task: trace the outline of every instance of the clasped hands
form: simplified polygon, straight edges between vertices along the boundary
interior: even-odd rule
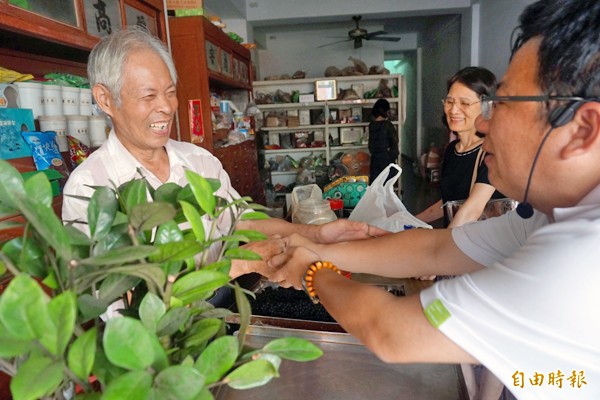
[[[321,260],[319,253],[319,246],[325,244],[372,238],[390,233],[363,222],[341,219],[318,227],[312,240],[296,233],[286,237],[275,235],[267,240],[249,243],[243,247],[253,251],[262,256],[262,261],[247,261],[235,260],[232,266],[230,274],[232,278],[251,272],[255,272],[284,287],[302,288],[302,279],[307,268],[311,263]]]

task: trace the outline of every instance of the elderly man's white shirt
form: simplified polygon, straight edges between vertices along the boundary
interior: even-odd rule
[[[520,399],[600,399],[600,291],[597,286],[600,279],[600,187],[596,187],[575,207],[554,210],[552,222],[544,215],[536,211],[531,219],[523,220],[514,211],[502,217],[463,226],[452,231],[454,241],[465,254],[489,268],[450,280],[441,281],[421,293],[421,303],[425,309],[439,299],[451,316],[438,326],[443,333],[487,367]],[[574,373],[587,382],[574,382],[574,388],[568,379]],[[560,372],[565,376],[559,382]]]
[[[70,197],[68,195],[91,197],[94,191],[90,186],[118,186],[135,178],[140,178],[139,170],[152,187],[156,188],[163,184],[160,180],[129,153],[119,140],[115,133],[112,131],[104,144],[90,155],[87,160],[75,169],[70,176],[64,190],[62,218],[65,222],[74,220],[87,221],[87,212],[88,202]],[[239,198],[239,195],[231,185],[230,178],[224,170],[219,160],[206,150],[193,144],[175,141],[170,139],[165,146],[169,160],[170,175],[167,181],[183,186],[187,184],[185,170],[191,170],[206,178],[218,179],[221,183],[221,187],[216,194],[227,199]],[[232,222],[227,212],[218,220],[216,236],[221,236],[230,229]],[[218,247],[213,247],[210,252],[209,259],[214,259],[218,251]],[[211,223],[205,215],[203,219],[207,232],[211,232],[208,228]],[[75,226],[84,231],[89,232],[86,224],[76,224]]]

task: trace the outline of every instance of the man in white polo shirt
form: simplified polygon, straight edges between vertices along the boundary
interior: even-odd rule
[[[600,37],[598,30],[600,3],[596,0],[541,0],[528,6],[522,15],[511,62],[494,96],[482,97],[482,115],[477,130],[486,134],[484,149],[491,183],[507,196],[521,200],[518,210],[503,216],[450,230],[411,230],[361,242],[326,245],[313,243],[296,235],[286,239],[290,249],[271,260],[274,266],[285,265],[269,279],[301,289],[303,282],[310,296],[317,297],[330,313],[346,329],[386,362],[482,363],[520,399],[600,399],[600,235]],[[379,289],[343,278],[328,264],[317,265],[307,271],[308,264],[328,260],[341,269],[393,277],[429,275],[461,275],[454,279],[440,281],[417,295],[399,298]]]

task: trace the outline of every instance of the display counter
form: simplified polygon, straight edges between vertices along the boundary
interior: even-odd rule
[[[261,347],[274,338],[292,336],[309,340],[321,348],[325,354],[319,359],[305,364],[284,360],[280,369],[280,377],[259,388],[247,390],[235,390],[225,386],[215,391],[215,398],[221,400],[284,399],[288,400],[313,399],[343,400],[362,399],[459,400],[468,398],[460,365],[450,364],[387,364],[380,360],[354,337],[347,333],[336,322],[302,320],[292,317],[262,316],[253,312],[245,343],[253,347]],[[353,274],[351,279],[379,286],[399,296],[415,294],[432,285],[433,281],[387,278],[366,274]],[[256,292],[273,286],[260,280],[252,289]],[[227,318],[229,323],[238,324],[237,314]]]

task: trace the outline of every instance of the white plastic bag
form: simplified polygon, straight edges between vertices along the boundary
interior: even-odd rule
[[[377,177],[371,184],[350,215],[349,220],[363,221],[380,228],[392,232],[397,232],[413,228],[427,228],[431,229],[431,226],[413,216],[406,208],[394,191],[394,185],[401,175],[402,169],[396,164],[391,163]],[[386,182],[384,182],[393,168],[398,173]]]

